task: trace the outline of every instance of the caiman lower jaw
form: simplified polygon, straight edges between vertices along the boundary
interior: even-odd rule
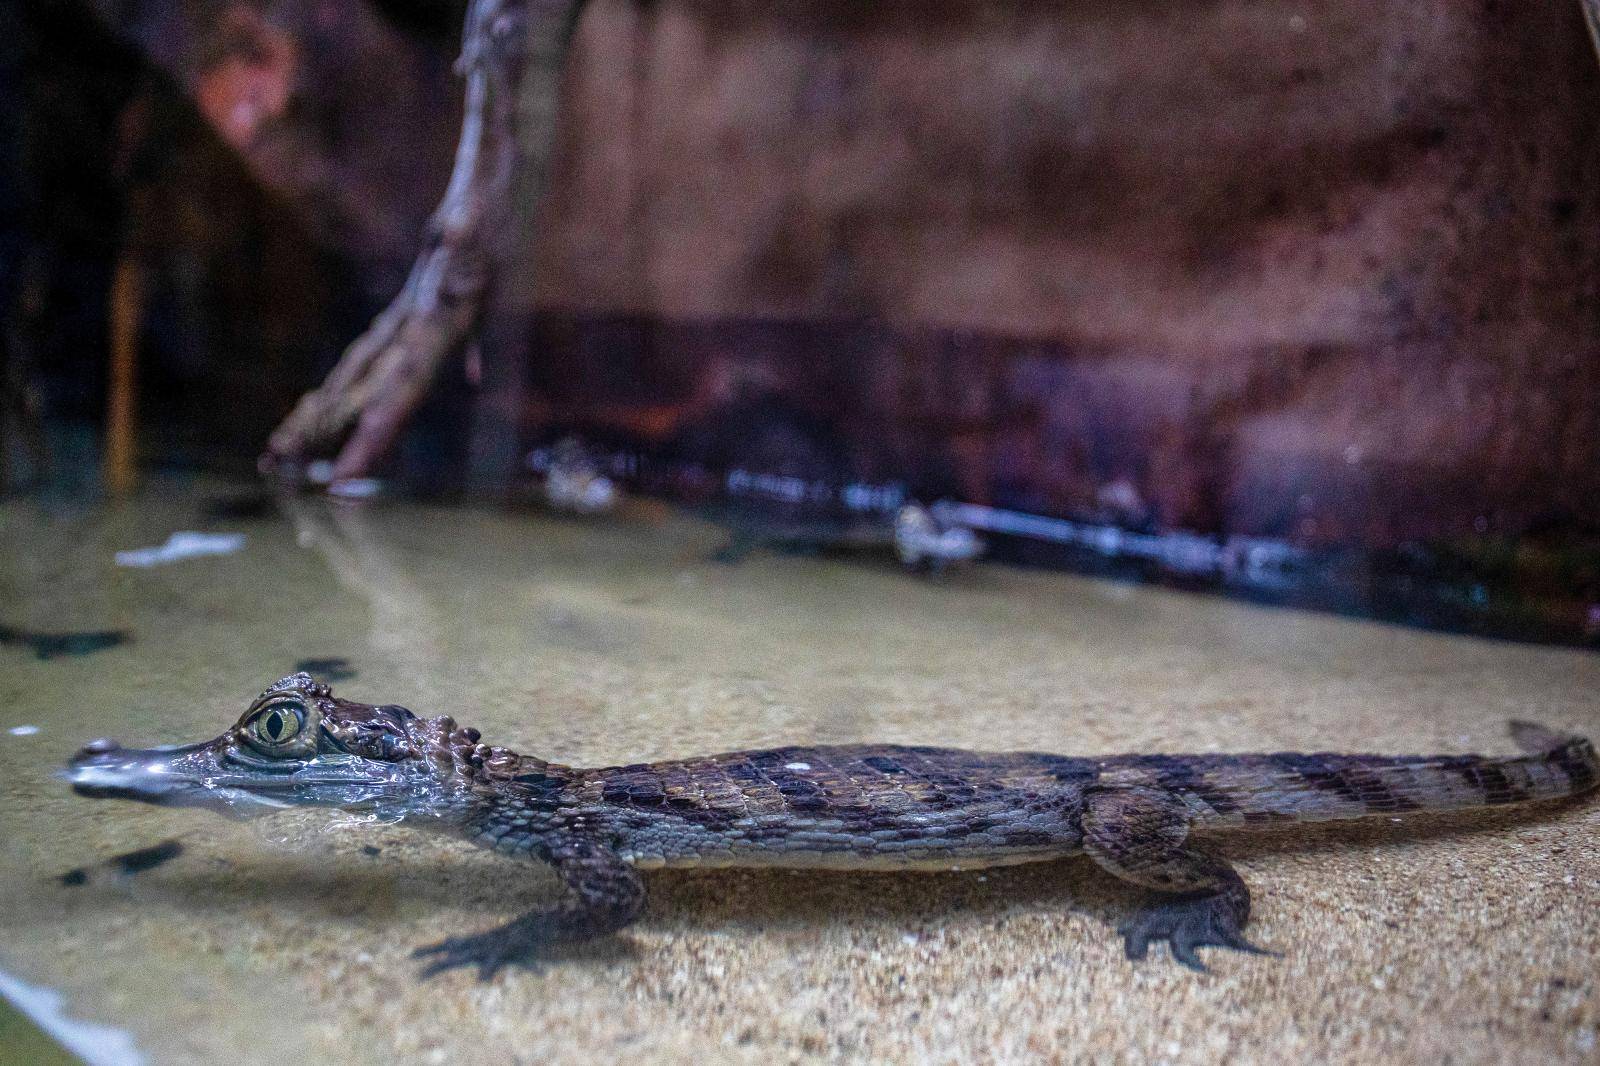
[[[92,798],[129,800],[161,806],[202,808],[237,818],[294,806],[271,796],[238,789],[196,786],[155,791],[142,784],[104,784],[74,776],[70,770],[62,774],[69,779],[76,794]]]

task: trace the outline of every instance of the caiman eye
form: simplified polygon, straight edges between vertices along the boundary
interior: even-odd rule
[[[302,704],[290,700],[272,704],[258,713],[246,726],[256,739],[268,746],[282,745],[295,738],[304,727],[305,710]]]

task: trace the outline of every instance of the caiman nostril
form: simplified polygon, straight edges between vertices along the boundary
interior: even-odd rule
[[[77,754],[79,758],[108,754],[120,749],[120,744],[115,740],[108,738],[97,738],[86,743]]]

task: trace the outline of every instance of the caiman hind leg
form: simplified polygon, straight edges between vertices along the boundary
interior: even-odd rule
[[[1208,944],[1258,954],[1272,954],[1246,940],[1242,933],[1250,912],[1250,893],[1241,878],[1226,861],[1188,844],[1189,813],[1180,801],[1158,790],[1131,788],[1090,791],[1084,798],[1083,848],[1100,866],[1121,879],[1162,893],[1119,930],[1130,959],[1145,958],[1150,940],[1167,939],[1175,960],[1202,973],[1206,969],[1194,949]]]
[[[454,967],[477,965],[480,979],[487,980],[508,963],[534,959],[542,948],[559,943],[572,943],[612,934],[629,924],[643,907],[644,889],[638,873],[609,847],[591,840],[569,839],[550,846],[545,858],[554,868],[567,890],[564,899],[554,907],[532,911],[496,928],[482,933],[452,938],[418,949],[413,956],[431,958],[421,974],[425,978]]]

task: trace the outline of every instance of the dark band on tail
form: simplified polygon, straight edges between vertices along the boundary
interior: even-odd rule
[[[1593,744],[1586,738],[1578,735],[1555,733],[1540,725],[1522,720],[1512,720],[1509,724],[1510,735],[1521,750],[1532,755],[1541,756],[1548,760],[1568,778],[1570,794],[1580,794],[1600,783],[1600,759]]]
[[[1512,737],[1525,754],[1517,756],[1447,755],[1386,756],[1315,753],[1115,757],[1101,762],[1101,783],[1157,787],[1183,800],[1198,823],[1250,827],[1288,820],[1315,821],[1504,805],[1580,794],[1600,784],[1600,758],[1587,738],[1554,733],[1533,723],[1512,722]]]

